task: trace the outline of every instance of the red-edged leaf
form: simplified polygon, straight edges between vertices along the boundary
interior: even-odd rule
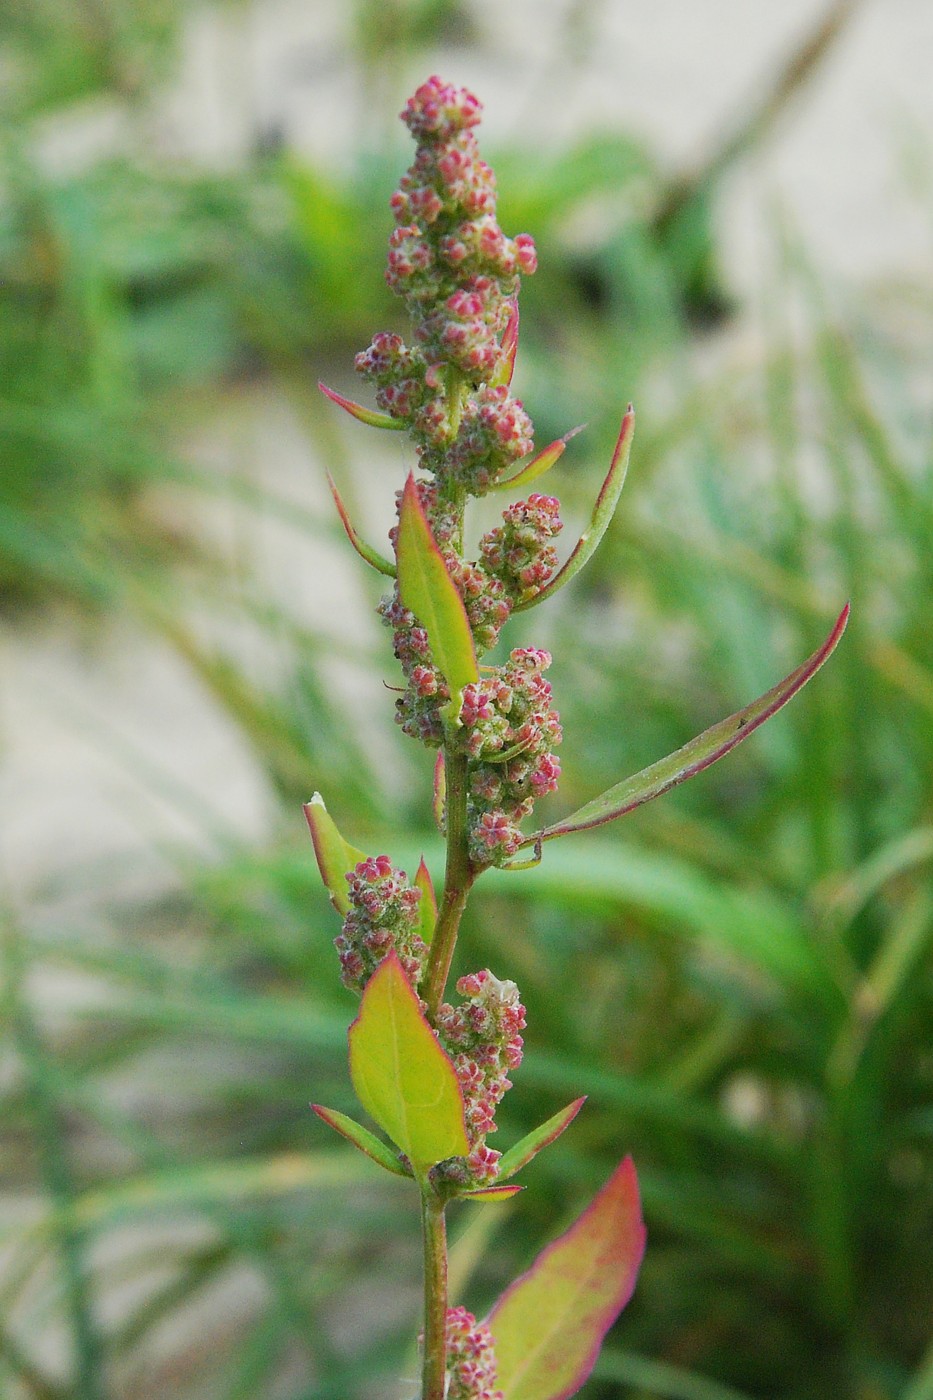
[[[321,392],[333,402],[342,408],[359,421],[369,426],[396,431],[405,431],[408,425],[404,422],[378,411],[369,409],[338,393],[319,381],[318,386]]]
[[[419,499],[414,476],[410,474],[406,483],[401,504],[396,552],[399,595],[404,606],[412,611],[427,633],[434,662],[444,676],[452,697],[445,711],[449,720],[457,720],[464,686],[478,679],[477,663],[471,630],[463,602],[434,539]]]
[[[419,933],[425,944],[429,946],[432,940],[437,919],[438,909],[436,896],[431,876],[422,857],[414,878],[414,885],[421,890],[422,895],[419,905]]]
[[[680,749],[612,787],[561,821],[535,834],[522,843],[537,845],[546,840],[606,823],[624,815],[701,772],[729,752],[784,706],[816,673],[835,649],[847,625],[850,607],[846,604],[826,640],[806,661],[759,698],[698,736]]]
[[[537,1128],[529,1133],[503,1155],[498,1164],[498,1180],[505,1180],[514,1175],[532,1160],[540,1151],[558,1138],[573,1120],[586,1100],[585,1095],[572,1102]]]
[[[349,912],[348,890],[346,877],[366,855],[345,841],[326,809],[323,799],[319,793],[315,793],[310,802],[303,807],[311,834],[320,873],[334,907],[342,916]]]
[[[465,1192],[456,1198],[476,1201],[501,1202],[512,1198],[525,1188],[519,1184],[498,1184]]]
[[[395,566],[387,559],[361,539],[350,520],[344,504],[333,479],[328,471],[327,479],[340,519],[349,540],[356,552],[372,567],[384,575],[394,579],[396,575]]]
[[[518,346],[519,330],[519,309],[517,299],[510,301],[508,319],[501,340],[501,345],[505,358],[501,369],[489,382],[495,386],[510,384],[513,376]]]
[[[313,1103],[311,1107],[315,1114],[372,1160],[391,1173],[411,1179],[412,1173],[386,1145],[366,1128],[345,1114]]]
[[[435,762],[433,778],[433,789],[432,812],[436,826],[441,835],[445,835],[446,793],[446,775],[445,758],[443,750],[439,750]]]
[[[630,1157],[625,1159],[596,1197],[565,1234],[542,1251],[528,1272],[515,1281],[498,1300],[488,1318],[494,1341],[499,1386],[506,1400],[564,1400],[580,1389],[592,1370],[604,1335],[632,1294],[644,1250],[645,1239],[636,1174]]]
[[[571,580],[583,568],[595,551],[612,519],[625,481],[635,423],[634,409],[630,404],[623,419],[608,473],[599,492],[588,528],[584,532],[566,562],[550,581],[529,599],[514,606],[513,611],[523,610],[544,601]]]
[[[535,456],[517,474],[505,481],[496,483],[493,489],[497,491],[510,490],[528,485],[553,467],[562,455],[568,442],[575,436],[582,431],[585,425],[580,425],[551,443]]]
[[[453,1064],[439,1044],[421,1010],[419,1000],[407,980],[396,952],[386,957],[366,984],[358,1017],[349,1029],[350,1071],[355,1091],[366,1110],[410,1161],[416,1175],[422,1175],[439,1161],[470,1153],[464,1122],[464,1103]]]

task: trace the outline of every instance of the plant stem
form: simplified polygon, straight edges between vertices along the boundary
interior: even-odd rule
[[[467,821],[467,756],[448,743],[445,751],[446,783],[447,858],[444,891],[421,989],[427,1008],[427,1017],[433,1024],[442,1001],[452,960],[461,917],[474,876],[469,856]]]
[[[446,1381],[447,1256],[444,1205],[428,1181],[421,1183],[422,1199],[422,1223],[424,1258],[424,1324],[422,1390],[422,1400],[444,1400]]]

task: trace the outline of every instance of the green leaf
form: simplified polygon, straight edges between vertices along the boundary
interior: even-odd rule
[[[318,386],[321,392],[333,402],[342,408],[359,421],[369,426],[396,431],[405,431],[408,425],[403,421],[394,418],[387,414],[374,410],[368,409],[338,393],[319,381]]]
[[[386,1145],[366,1128],[345,1114],[313,1103],[311,1107],[315,1114],[372,1160],[391,1173],[410,1178],[412,1174]]]
[[[432,879],[422,856],[414,878],[414,885],[421,890],[422,896],[419,906],[419,933],[425,944],[431,946],[438,913],[437,901]]]
[[[542,602],[571,580],[585,565],[593,555],[612,519],[625,481],[634,429],[635,417],[633,408],[630,404],[624,416],[608,473],[597,497],[589,527],[584,532],[566,562],[550,581],[529,599],[514,606],[513,611],[523,610]]]
[[[497,1184],[492,1186],[464,1192],[456,1198],[476,1201],[493,1202],[500,1202],[510,1199],[526,1188],[519,1184]]]
[[[350,520],[344,504],[333,479],[328,471],[327,479],[337,510],[349,541],[361,558],[379,572],[388,577],[396,578],[396,570],[393,564],[372,547],[365,543],[358,534]]]
[[[335,910],[345,916],[349,910],[349,903],[346,877],[366,855],[345,841],[327,811],[323,799],[319,793],[315,793],[310,802],[303,807],[310,831],[321,876]]]
[[[464,1103],[452,1062],[439,1045],[393,950],[370,978],[363,995],[360,1011],[349,1032],[350,1071],[355,1091],[366,1110],[411,1162],[416,1175],[421,1175],[438,1162],[450,1157],[467,1155],[470,1151],[464,1121]]]
[[[800,666],[755,701],[702,733],[680,749],[612,787],[561,821],[530,836],[521,844],[527,846],[606,823],[626,814],[699,773],[725,755],[780,709],[810,680],[832,653],[844,632],[849,613],[848,603],[842,611],[823,645]]]
[[[528,1272],[515,1281],[498,1300],[488,1318],[494,1340],[499,1386],[506,1400],[565,1400],[581,1387],[593,1369],[603,1337],[633,1292],[646,1241],[636,1175],[631,1159],[627,1157],[568,1231],[541,1252]]]
[[[467,684],[479,680],[472,634],[463,602],[434,539],[419,499],[413,474],[409,474],[402,498],[396,553],[397,557],[399,595],[403,605],[414,614],[427,633],[434,662],[443,674],[452,698],[445,709],[448,719],[455,720],[459,713],[462,691]]]
[[[553,467],[562,455],[568,442],[581,431],[585,425],[580,425],[554,441],[543,449],[514,476],[502,482],[497,482],[492,489],[496,491],[503,491],[525,486],[537,479]]]
[[[586,1100],[586,1096],[581,1096],[524,1137],[503,1155],[498,1164],[498,1180],[506,1180],[524,1167],[545,1147],[557,1139],[573,1120]]]

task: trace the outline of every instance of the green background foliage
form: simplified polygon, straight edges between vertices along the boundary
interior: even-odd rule
[[[715,178],[683,191],[635,140],[616,131],[555,152],[520,139],[496,153],[502,226],[536,236],[541,268],[523,295],[519,379],[541,445],[587,420],[550,478],[570,520],[586,520],[628,398],[640,416],[621,510],[591,563],[551,607],[516,618],[506,643],[547,645],[566,738],[556,819],[765,690],[819,644],[847,596],[853,619],[834,659],[780,717],[718,767],[615,827],[550,844],[536,870],[483,876],[468,910],[457,972],[484,965],[519,982],[528,1010],[527,1055],[498,1120],[503,1150],[580,1093],[590,1099],[565,1135],[531,1164],[512,1205],[461,1205],[452,1217],[455,1294],[480,1314],[631,1151],[641,1179],[650,1242],[638,1289],[583,1394],[644,1400],[931,1400],[933,1293],[933,458],[919,344],[930,344],[929,288],[895,287],[882,301],[829,286],[778,218],[760,305],[738,308],[718,269]],[[78,898],[3,896],[0,1224],[0,1392],[17,1400],[253,1400],[395,1395],[413,1367],[419,1268],[414,1192],[332,1137],[307,1108],[309,1098],[357,1113],[346,1065],[346,1028],[357,1006],[339,984],[331,910],[299,807],[319,788],[347,841],[416,868],[421,851],[439,878],[429,760],[392,730],[388,636],[374,620],[341,646],[265,583],[248,551],[230,551],[187,521],[231,510],[244,537],[285,518],[311,555],[343,536],[325,496],[286,496],[260,472],[217,473],[186,450],[189,434],[258,393],[280,395],[352,507],[366,495],[357,454],[384,451],[312,389],[319,376],[350,391],[350,356],[399,318],[382,285],[387,196],[407,157],[393,117],[409,83],[439,65],[439,40],[487,61],[471,5],[357,1],[350,69],[371,97],[368,128],[342,174],[271,140],[228,173],[161,160],[145,140],[152,95],[178,62],[180,26],[194,6],[21,2],[0,16],[0,43],[13,77],[0,99],[0,600],[6,633],[21,638],[46,624],[104,637],[115,628],[172,651],[262,772],[275,815],[264,841],[245,841],[139,755],[113,750],[155,797],[182,810],[198,839],[159,846],[170,879],[153,895],[127,892],[106,861],[70,874]],[[131,134],[118,153],[61,170],[37,158],[37,134],[80,102],[117,101]],[[721,358],[703,352],[742,315],[755,331],[756,354]],[[335,657],[353,666],[368,732],[333,681]],[[401,489],[405,470],[394,436],[383,469]],[[574,224],[595,210],[595,233],[580,242]]]

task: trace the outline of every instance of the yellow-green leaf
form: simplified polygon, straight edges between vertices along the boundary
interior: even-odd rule
[[[369,426],[395,431],[405,431],[409,425],[404,421],[392,418],[391,415],[367,408],[346,397],[319,381],[318,388],[333,402],[342,408],[359,421]]]
[[[396,1154],[385,1144],[361,1124],[339,1111],[312,1103],[311,1108],[316,1115],[368,1157],[386,1170],[396,1175],[409,1177],[413,1174],[402,1163]]]
[[[452,1062],[441,1048],[421,1010],[418,998],[407,980],[396,952],[391,952],[366,984],[358,1017],[349,1028],[350,1072],[356,1093],[366,1110],[410,1161],[417,1175],[423,1175],[431,1166],[450,1157],[468,1155],[469,1147],[464,1121],[464,1103]]]
[[[635,1169],[628,1157],[566,1233],[543,1250],[527,1273],[514,1282],[497,1301],[488,1319],[495,1346],[499,1386],[506,1400],[565,1400],[582,1386],[594,1366],[604,1335],[632,1294],[644,1250],[645,1237]]]
[[[624,416],[608,472],[596,500],[589,525],[580,538],[568,559],[551,580],[530,598],[515,605],[513,611],[524,610],[543,602],[572,579],[587,563],[597,548],[613,517],[626,477],[635,421],[634,409],[630,404]]]
[[[438,906],[432,878],[422,857],[414,878],[414,885],[422,891],[418,910],[420,935],[426,945],[431,945],[438,914]]]
[[[563,1109],[524,1137],[503,1155],[498,1164],[498,1179],[503,1181],[515,1174],[531,1161],[542,1149],[557,1139],[574,1119],[585,1101],[586,1096],[582,1096],[573,1101]]]
[[[472,635],[463,601],[434,539],[419,499],[414,477],[410,473],[403,493],[396,550],[399,595],[403,605],[414,614],[427,633],[434,662],[446,680],[451,698],[446,710],[447,718],[454,722],[459,714],[462,691],[466,685],[479,679]]]
[[[366,854],[345,841],[326,809],[323,799],[319,793],[315,793],[310,802],[303,807],[311,834],[320,873],[334,908],[343,916],[349,911],[347,876],[358,863],[366,859]]]
[[[846,604],[825,641],[809,658],[777,684],[757,699],[705,731],[678,750],[610,788],[559,822],[528,837],[522,844],[538,847],[544,841],[606,823],[626,814],[701,772],[728,753],[783,707],[816,673],[833,652],[841,638],[848,620],[850,607]]]
[[[562,455],[568,442],[582,430],[584,425],[580,425],[552,442],[538,453],[516,474],[504,481],[497,482],[493,488],[496,491],[511,490],[526,486],[551,469]]]

